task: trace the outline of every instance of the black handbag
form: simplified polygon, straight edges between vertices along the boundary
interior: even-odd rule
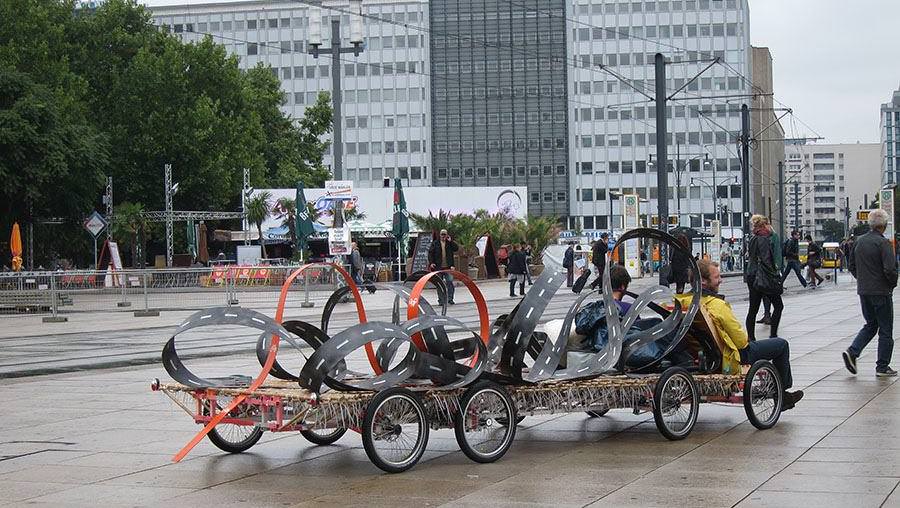
[[[781,295],[784,289],[779,276],[768,273],[762,266],[759,266],[755,272],[752,286],[755,291],[768,295]]]

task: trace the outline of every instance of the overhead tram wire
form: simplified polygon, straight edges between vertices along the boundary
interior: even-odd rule
[[[625,36],[624,38],[641,40],[661,47],[665,47],[687,53],[691,52],[701,55],[706,55],[716,59],[716,54],[698,50],[690,50],[686,48],[672,44],[659,41],[640,36],[636,36],[607,27],[600,27],[583,21],[554,14],[551,10],[535,8],[519,3],[514,0],[505,0],[509,5],[514,5],[533,12],[545,14],[551,17],[556,17],[561,18],[571,23],[590,28],[603,30],[609,33],[613,33],[619,36]],[[749,78],[722,59],[721,58],[719,63],[745,82],[750,88],[760,90]],[[797,120],[812,131],[816,136],[821,137],[821,135],[798,117]],[[785,108],[792,109],[780,101],[775,99],[773,94],[773,101]],[[792,117],[797,117],[792,111]]]
[[[216,39],[245,44],[255,44],[259,47],[276,49],[280,52],[294,53],[308,55],[305,51],[291,50],[283,51],[280,46],[272,44],[221,35],[208,32],[194,31],[187,31],[183,33],[189,33],[206,36]],[[363,65],[370,67],[377,67],[380,69],[390,68],[393,73],[393,66],[388,65],[357,61],[339,57],[337,60],[343,63]],[[610,106],[599,105],[593,102],[587,102],[567,97],[566,102],[583,106],[588,106],[598,109],[608,109]],[[447,79],[462,84],[473,86],[482,87],[482,83],[463,80],[459,78],[445,77]],[[410,74],[430,77],[433,75],[427,72],[409,71],[407,69],[406,74]],[[488,86],[482,88],[497,90],[499,91],[511,87],[503,86]],[[651,124],[639,119],[634,119],[649,125]]]
[[[408,30],[412,29],[422,33],[454,38],[461,41],[465,41],[473,45],[516,52],[525,56],[532,56],[534,54],[510,44],[492,43],[482,39],[464,36],[454,33],[429,29],[424,27],[394,20],[367,13],[359,13],[333,6],[326,6],[310,0],[292,0],[292,2],[324,9],[343,14],[358,16],[384,23],[402,27]],[[639,90],[636,84],[637,80],[623,76],[612,70],[610,66],[600,64],[582,65],[575,56],[569,59],[568,55],[565,59],[565,66],[577,69],[586,69],[590,71],[605,73],[612,76],[637,92],[650,98],[650,94],[656,91],[645,83],[640,84],[643,90]],[[710,63],[714,59],[699,59],[676,62],[684,64],[691,63]],[[682,91],[686,94],[694,95],[696,99],[707,99],[707,97],[693,94],[688,91]],[[632,37],[654,43],[658,43],[649,39],[638,37]],[[561,58],[551,58],[551,61],[559,61]],[[608,28],[590,26],[597,28],[601,28],[605,30],[613,30]],[[716,97],[709,98],[715,101]],[[535,9],[527,9],[535,12]]]

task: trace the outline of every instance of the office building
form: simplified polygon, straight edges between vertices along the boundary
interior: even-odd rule
[[[752,47],[752,84],[755,95],[750,102],[751,110],[751,131],[754,141],[751,147],[751,169],[750,174],[751,196],[751,212],[767,215],[776,232],[781,229],[788,230],[786,223],[782,223],[779,205],[779,192],[778,179],[779,163],[785,160],[784,130],[779,120],[784,112],[776,108],[773,98],[773,66],[771,53],[767,47]]]
[[[432,154],[435,186],[463,186],[528,185],[528,213],[564,217],[569,213],[569,163],[566,76],[566,33],[563,0],[527,0],[523,3],[503,0],[432,0],[430,4],[432,96]]]
[[[851,225],[855,224],[855,211],[861,208],[868,208],[867,196],[870,202],[875,199],[881,180],[881,145],[877,143],[833,144],[808,144],[801,142],[786,143],[786,177],[785,195],[786,230],[797,229],[811,234],[818,240],[824,240],[823,225],[826,221],[833,220],[843,225],[845,230],[849,212]]]
[[[736,140],[741,128],[740,104],[750,104],[751,50],[749,36],[749,11],[745,0],[636,1],[632,2],[569,2],[565,5],[570,49],[569,79],[572,176],[570,186],[573,195],[570,228],[578,221],[583,229],[609,229],[608,215],[613,215],[613,227],[621,226],[620,195],[635,193],[641,198],[640,210],[644,224],[651,224],[646,212],[657,213],[657,198],[655,105],[648,96],[654,96],[654,53],[662,52],[668,60],[666,87],[672,97],[667,106],[669,141],[669,212],[678,216],[679,225],[701,228],[717,217],[722,219],[724,236],[740,236],[741,217],[740,150]],[[704,70],[716,56],[722,61]]]
[[[893,92],[892,101],[881,105],[880,118],[882,173],[882,184],[895,184],[900,183],[900,88]]]
[[[380,187],[384,177],[402,177],[406,185],[418,186],[431,185],[430,99],[428,44],[428,3],[423,0],[366,0],[362,6],[365,48],[361,55],[341,54],[343,105],[343,177],[361,187]],[[190,41],[210,36],[240,58],[240,68],[249,69],[261,62],[268,65],[280,80],[287,100],[282,108],[288,116],[300,120],[306,107],[314,102],[319,92],[331,92],[331,56],[329,52],[331,19],[338,17],[341,21],[342,46],[350,46],[350,19],[347,2],[326,1],[321,9],[323,33],[322,50],[318,59],[308,53],[309,5],[297,2],[246,1],[154,7],[152,13],[154,22]],[[332,156],[327,153],[324,163],[331,168]]]

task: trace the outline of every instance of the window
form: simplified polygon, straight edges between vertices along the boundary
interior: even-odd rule
[[[268,27],[271,28],[278,28],[278,19],[269,19],[268,22]]]
[[[250,19],[252,20],[247,20],[247,29],[249,30],[253,30],[257,29],[257,20],[254,20]]]
[[[257,55],[258,53],[258,47],[256,43],[248,43],[247,46],[247,54],[250,55]]]

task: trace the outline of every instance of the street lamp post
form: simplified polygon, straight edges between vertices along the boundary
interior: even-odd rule
[[[609,212],[609,219],[608,228],[610,236],[613,237],[613,221],[614,217],[613,212],[613,199],[617,198],[622,196],[622,194],[616,191],[608,190]]]
[[[341,110],[342,106],[341,83],[341,54],[350,53],[357,57],[363,50],[363,43],[361,13],[361,0],[350,0],[350,8],[356,15],[351,17],[351,24],[350,37],[351,47],[341,47],[340,18],[331,19],[331,45],[329,49],[332,57],[331,71],[332,75],[333,131],[333,176],[335,180],[341,180],[343,176],[342,167],[343,148],[342,143],[342,123]],[[314,58],[318,58],[322,41],[322,33],[321,12],[318,7],[311,7],[310,11],[309,42],[310,47],[309,52]]]

